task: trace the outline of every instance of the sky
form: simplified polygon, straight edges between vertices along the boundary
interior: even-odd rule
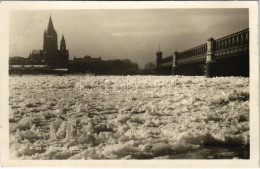
[[[9,25],[9,38],[10,56],[17,56],[28,57],[31,50],[42,50],[43,46],[43,35],[44,31],[47,27],[50,15],[51,15],[55,29],[58,35],[58,46],[60,45],[60,41],[63,33],[65,38],[70,60],[74,57],[82,57],[89,55],[93,57],[97,57],[101,56],[103,60],[114,59],[129,59],[134,62],[137,62],[141,69],[147,62],[155,62],[156,58],[156,52],[160,49],[163,53],[163,58],[172,55],[176,50],[181,51],[206,43],[206,40],[211,37],[217,39],[244,29],[249,27],[249,16],[248,9],[236,9],[231,9],[123,9],[99,9],[77,10],[19,10],[10,12]]]

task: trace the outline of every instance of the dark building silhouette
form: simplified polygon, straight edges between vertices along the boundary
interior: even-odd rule
[[[39,58],[40,56],[43,60],[43,62],[53,68],[67,68],[68,66],[69,52],[66,48],[66,44],[65,39],[63,34],[62,37],[60,44],[60,50],[58,50],[58,42],[57,33],[53,25],[52,19],[50,16],[49,23],[47,28],[48,29],[44,31],[44,36],[43,49],[44,50],[40,51]]]
[[[52,18],[50,17],[48,26],[47,28],[47,32],[45,29],[44,33],[44,37],[43,50],[48,51],[50,53],[54,53],[58,50],[57,37],[57,33],[54,28],[52,20]]]
[[[9,60],[9,65],[22,65],[26,64],[27,60],[28,59],[23,57],[17,56],[13,56],[15,57],[10,57]]]
[[[58,42],[57,33],[53,25],[52,19],[50,15],[48,26],[47,29],[48,30],[44,30],[43,41],[43,50],[32,50],[32,52],[30,52],[29,57],[22,61],[23,62],[19,61],[22,59],[10,58],[10,65],[18,64],[25,65],[45,65],[50,67],[51,68],[68,68],[69,60],[69,52],[66,48],[66,43],[65,39],[63,35],[60,43],[60,50],[58,50]]]
[[[137,63],[134,63],[127,59],[123,60],[115,59],[117,60],[102,60],[101,57],[95,58],[92,57],[87,55],[83,58],[79,58],[73,57],[75,58],[71,61],[70,62],[69,67],[69,71],[72,73],[89,73],[107,75],[105,74],[121,75],[136,74],[138,70],[138,66]]]

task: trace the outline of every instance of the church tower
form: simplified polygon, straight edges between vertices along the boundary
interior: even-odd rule
[[[60,49],[61,51],[65,51],[66,49],[66,44],[64,36],[62,34],[62,38],[60,44]]]
[[[47,32],[45,29],[44,35],[44,39],[43,50],[47,51],[49,53],[53,53],[57,51],[58,49],[57,33],[56,32],[54,28],[51,16],[50,16],[48,25],[47,30]]]
[[[44,30],[44,34],[43,43],[43,50],[46,50],[46,44],[47,34],[46,30]]]
[[[50,15],[48,26],[46,30],[44,30],[43,43],[43,50],[40,51],[41,58],[41,64],[45,64],[49,66],[51,67],[49,68],[68,68],[69,58],[69,52],[66,47],[66,43],[63,34],[60,43],[60,50],[58,50],[58,42],[57,33],[53,25],[52,18]]]

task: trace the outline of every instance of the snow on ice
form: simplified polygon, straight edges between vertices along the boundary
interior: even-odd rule
[[[249,147],[249,79],[240,77],[220,77],[216,78],[173,76],[78,76],[43,76],[34,76],[10,77],[10,112],[9,116],[10,148],[10,158],[15,159],[145,159],[168,158],[241,158],[238,153],[243,147]],[[232,151],[226,147],[233,147],[239,151]]]

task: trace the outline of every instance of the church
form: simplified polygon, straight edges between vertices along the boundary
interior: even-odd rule
[[[27,64],[36,65],[47,65],[51,68],[68,68],[69,60],[69,52],[66,48],[66,44],[65,39],[63,34],[60,43],[60,50],[58,50],[58,42],[57,33],[55,29],[54,28],[51,16],[50,16],[48,25],[47,30],[44,31],[43,38],[43,50],[33,50],[30,54],[27,60]]]

